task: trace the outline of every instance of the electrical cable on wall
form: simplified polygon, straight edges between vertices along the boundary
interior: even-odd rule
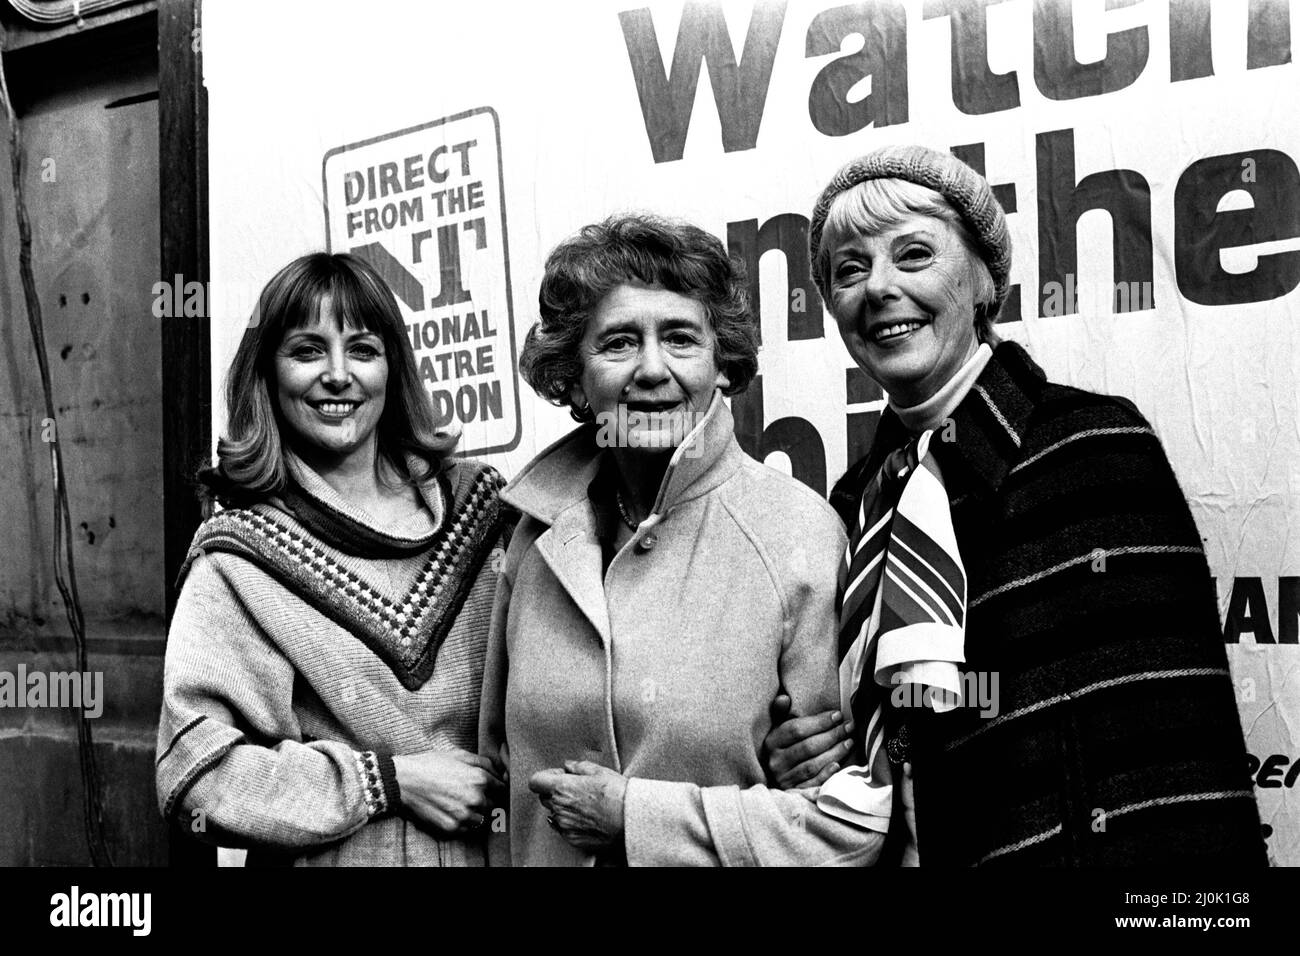
[[[13,187],[20,246],[19,267],[29,325],[40,372],[46,415],[52,421],[56,421],[41,309],[32,269],[31,252],[32,235],[22,180],[23,154],[18,118],[13,107],[0,56],[0,94],[9,126]],[[78,671],[89,673],[85,622],[76,582],[71,516],[60,442],[56,426],[55,440],[49,443],[52,475],[54,532],[53,553],[54,574],[74,641]],[[77,712],[78,750],[83,793],[85,835],[93,863],[97,866],[113,865],[104,836],[102,791],[94,753],[91,727],[83,709]]]

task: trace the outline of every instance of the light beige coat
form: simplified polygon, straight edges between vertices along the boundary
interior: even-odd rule
[[[484,681],[480,750],[494,754],[508,741],[511,781],[508,826],[494,837],[493,860],[518,865],[590,865],[594,858],[569,846],[546,824],[546,811],[527,787],[531,774],[575,758],[595,761],[630,777],[624,808],[627,859],[636,865],[870,864],[879,852],[881,836],[823,815],[815,807],[816,790],[784,792],[766,787],[759,749],[770,727],[769,706],[779,691],[790,693],[796,713],[809,714],[838,706],[834,588],[846,537],[833,510],[810,489],[747,457],[735,441],[731,413],[717,394],[708,415],[675,453],[653,511],[605,572],[588,490],[600,461],[593,426],[578,429],[540,454],[503,492],[503,499],[524,513],[506,556],[497,594]]]

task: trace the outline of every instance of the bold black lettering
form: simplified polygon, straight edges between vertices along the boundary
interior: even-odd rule
[[[1144,177],[1132,170],[1112,170],[1090,174],[1076,183],[1073,130],[1066,129],[1038,134],[1036,150],[1039,228],[1039,316],[1047,315],[1052,282],[1064,289],[1068,275],[1078,278],[1077,223],[1084,212],[1094,209],[1106,210],[1112,219],[1113,270],[1115,284],[1138,282],[1140,290],[1153,287],[1150,187]],[[1115,313],[1154,307],[1154,297],[1128,295],[1129,285],[1116,290],[1113,307]]]
[[[1192,163],[1179,178],[1174,195],[1176,279],[1183,297],[1202,305],[1221,305],[1265,301],[1286,295],[1300,284],[1300,250],[1258,256],[1256,269],[1244,274],[1227,273],[1221,266],[1220,250],[1300,236],[1300,170],[1288,155],[1277,150],[1259,149],[1246,152],[1209,157]],[[1223,194],[1244,189],[1253,199],[1253,208],[1217,212]]]
[[[442,428],[451,423],[455,417],[455,406],[450,392],[443,389],[436,389],[431,394],[431,398],[435,406],[435,427]]]
[[[424,158],[420,155],[415,155],[406,158],[403,165],[404,171],[404,189],[411,190],[422,188],[424,184],[422,165]]]
[[[1278,587],[1278,604],[1279,626],[1278,643],[1283,644],[1300,644],[1300,577],[1284,576],[1279,578]]]
[[[351,171],[346,173],[344,178],[345,196],[345,205],[350,206],[360,201],[364,193],[365,180],[361,172]]]
[[[746,391],[732,398],[732,405],[737,439],[743,450],[752,457],[761,462],[774,452],[783,452],[789,457],[793,476],[824,497],[827,492],[824,446],[820,436],[811,423],[802,418],[790,417],[780,419],[764,429],[762,375],[755,378]]]
[[[829,136],[843,136],[856,132],[873,123],[878,127],[908,122],[908,97],[906,11],[896,0],[880,0],[837,7],[819,13],[810,24],[806,40],[806,58],[839,52],[844,37],[856,34],[864,36],[865,46],[861,51],[834,60],[819,72],[810,89],[808,109],[811,121],[818,131]],[[866,76],[871,76],[871,94],[850,103],[847,96],[850,89]]]
[[[1143,25],[1108,34],[1106,55],[1101,61],[1085,64],[1078,63],[1075,57],[1074,4],[1050,0],[1035,0],[1033,12],[1035,82],[1044,97],[1055,100],[1067,100],[1100,95],[1122,89],[1136,81],[1146,65],[1149,53],[1148,27]]]
[[[422,311],[425,307],[423,285],[379,242],[350,247],[349,252],[360,257],[373,267],[391,288],[397,297],[413,311]]]
[[[756,4],[751,18],[741,59],[737,65],[723,12],[717,5],[690,1],[683,10],[670,72],[665,76],[658,41],[649,9],[619,12],[619,16],[655,164],[682,159],[702,61],[707,69],[719,114],[724,152],[751,150],[755,146],[785,12],[785,1]]]
[[[1211,39],[1211,0],[1171,0],[1169,11],[1170,49],[1170,79],[1174,82],[1214,75],[1212,60]]]
[[[745,261],[751,311],[759,320],[761,341],[760,259],[767,251],[779,251],[784,257],[788,280],[787,311],[787,337],[790,341],[820,338],[824,336],[824,322],[820,296],[813,281],[808,256],[808,221],[803,215],[788,213],[774,216],[758,228],[756,219],[728,223],[728,250]]]
[[[1273,777],[1281,777],[1282,769],[1289,762],[1287,757],[1282,754],[1273,754],[1268,757],[1260,770],[1255,784],[1261,788],[1282,788],[1282,783],[1281,779],[1274,780]]]
[[[1247,69],[1254,69],[1291,63],[1291,46],[1290,6],[1286,0],[1250,0],[1248,10],[1247,45]]]
[[[473,311],[468,311],[464,317],[463,334],[463,339],[467,341],[473,339],[482,337],[482,335],[476,315]]]
[[[458,304],[470,300],[471,296],[461,285],[461,268],[458,235],[458,223],[439,225],[437,232],[441,286],[438,295],[431,300],[430,305],[435,308]]]
[[[446,181],[450,174],[446,169],[440,169],[438,166],[438,160],[446,154],[448,150],[447,145],[442,145],[435,148],[431,153],[429,157],[427,169],[429,181],[440,184]]]
[[[380,181],[380,197],[387,196],[393,193],[400,193],[402,188],[398,175],[398,164],[391,162],[387,162],[380,165],[379,169]]]
[[[1261,578],[1257,577],[1240,577],[1235,579],[1224,626],[1224,642],[1232,644],[1239,643],[1242,632],[1252,632],[1256,644],[1275,644]]]
[[[1002,75],[993,73],[988,63],[987,6],[1004,0],[927,0],[923,9],[923,18],[951,17],[951,86],[954,105],[962,112],[969,115],[982,115],[1019,107],[1020,103],[1016,70]]]
[[[882,411],[878,409],[873,411],[857,412],[850,411],[847,416],[846,451],[848,465],[853,465],[868,454],[874,438]],[[851,406],[882,400],[884,396],[880,386],[861,369],[856,366],[845,370],[845,383],[846,405]]]
[[[983,176],[987,176],[985,165],[985,147],[983,143],[976,143],[951,147],[950,152]],[[1021,321],[1021,290],[1019,284],[1014,284],[1009,288],[1007,297],[996,321],[998,323]],[[991,185],[995,198],[1003,208],[1004,212],[1009,215],[1017,211],[1016,187],[1014,183]]]
[[[1284,781],[1284,784],[1288,789],[1294,786],[1298,777],[1300,777],[1300,759],[1296,759],[1292,764],[1291,768]]]
[[[477,411],[477,394],[472,385],[462,385],[458,390],[456,396],[456,409],[457,417],[464,423],[472,422],[476,417]]]
[[[482,420],[499,420],[503,418],[503,404],[501,383],[498,379],[488,382],[482,382],[478,384],[478,402]]]

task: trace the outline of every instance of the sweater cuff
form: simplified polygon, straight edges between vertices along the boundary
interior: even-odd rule
[[[397,783],[394,763],[391,756],[377,754],[371,750],[356,753],[356,762],[368,818],[373,819],[395,813],[401,804],[399,787]]]
[[[388,812],[394,815],[402,806],[401,792],[397,779],[395,765],[393,757],[387,754],[376,755],[380,778],[385,794]]]

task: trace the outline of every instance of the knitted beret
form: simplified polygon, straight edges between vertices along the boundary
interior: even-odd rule
[[[831,179],[814,206],[809,229],[809,249],[814,279],[824,300],[829,303],[828,287],[817,262],[827,215],[834,200],[845,190],[871,179],[900,179],[927,187],[941,194],[967,224],[979,247],[981,257],[989,269],[995,288],[995,312],[1000,308],[1008,293],[1011,262],[1011,242],[1004,213],[985,178],[951,154],[916,145],[880,147],[847,164]]]

